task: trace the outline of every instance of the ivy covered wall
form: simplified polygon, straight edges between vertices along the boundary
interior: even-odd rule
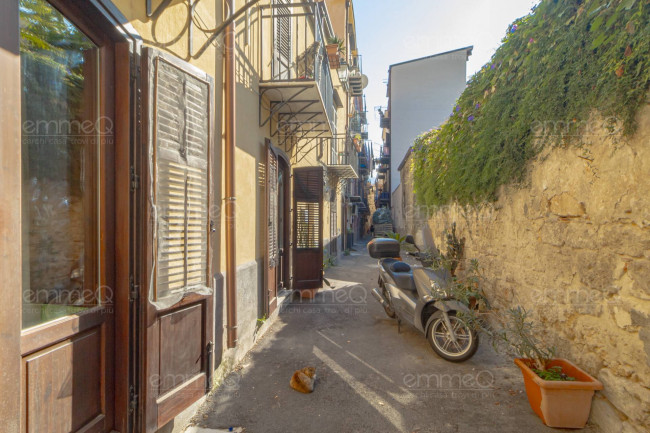
[[[614,134],[621,131],[628,136],[636,130],[635,113],[646,103],[650,80],[650,0],[543,0],[530,14],[514,22],[508,29],[502,44],[488,63],[472,77],[445,125],[420,136],[414,143],[413,174],[418,203],[428,205],[441,205],[455,201],[461,204],[471,204],[494,200],[500,185],[522,181],[527,162],[546,146],[565,144],[586,145],[583,140],[594,129],[602,127]],[[591,120],[595,110],[599,113],[598,125]]]

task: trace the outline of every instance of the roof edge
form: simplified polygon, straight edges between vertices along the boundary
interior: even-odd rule
[[[403,65],[432,58],[436,57],[450,54],[461,51],[467,51],[467,57],[471,56],[474,47],[472,46],[468,46],[448,51],[427,56],[401,62],[393,64],[389,66],[389,70],[394,67]]]

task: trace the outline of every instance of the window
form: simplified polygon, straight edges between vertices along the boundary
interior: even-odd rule
[[[23,293],[23,329],[98,305],[101,298],[99,278],[99,158],[101,130],[107,124],[99,120],[99,74],[98,47],[70,21],[44,0],[20,0],[20,43],[22,86],[22,168],[23,176],[22,199]]]

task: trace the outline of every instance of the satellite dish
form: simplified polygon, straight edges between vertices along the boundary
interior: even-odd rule
[[[364,74],[362,74],[361,79],[362,83],[362,87],[364,90],[367,86],[369,81],[367,76]]]

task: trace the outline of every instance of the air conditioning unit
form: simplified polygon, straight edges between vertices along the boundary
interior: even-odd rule
[[[356,73],[351,73],[348,77],[348,82],[352,97],[353,96],[362,96],[364,88],[368,85],[368,77],[358,72],[354,72]]]

